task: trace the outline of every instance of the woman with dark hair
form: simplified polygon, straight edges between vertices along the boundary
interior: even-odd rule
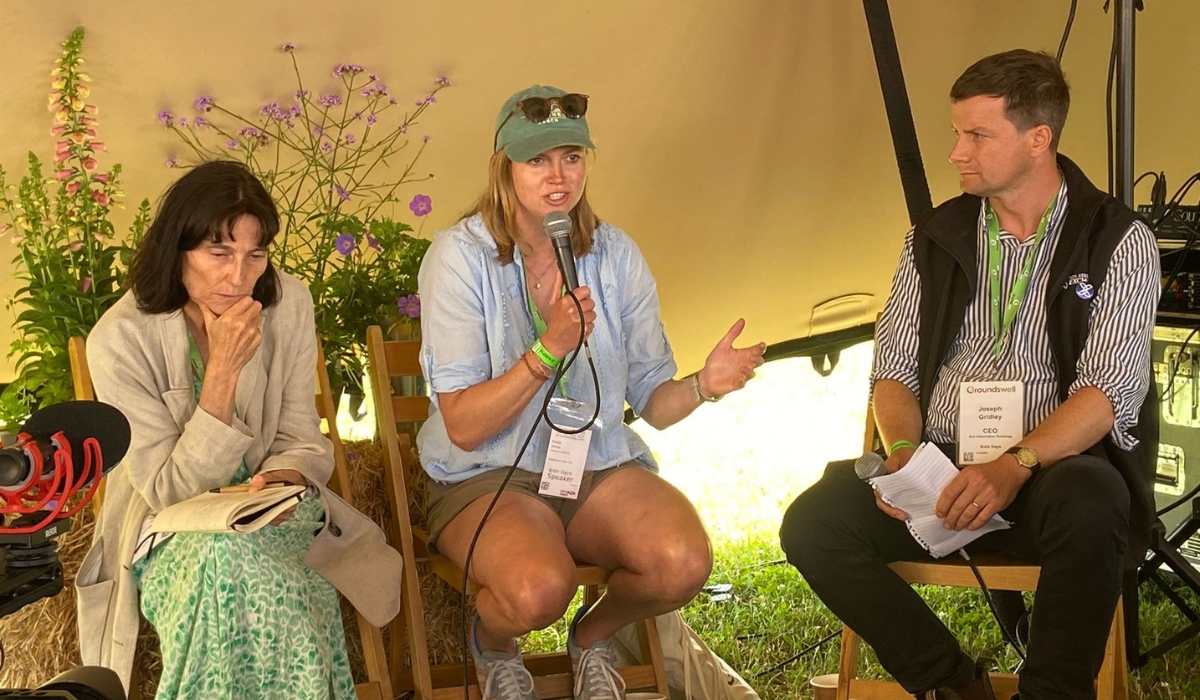
[[[97,397],[119,408],[131,422],[132,442],[124,459],[109,475],[93,543],[77,578],[81,654],[85,663],[113,667],[129,687],[141,611],[158,632],[164,661],[157,698],[354,699],[338,598],[338,589],[375,625],[385,624],[399,609],[400,560],[375,524],[324,488],[333,469],[331,445],[321,434],[315,407],[316,340],[311,295],[301,282],[273,269],[266,251],[280,228],[276,207],[259,181],[240,163],[217,161],[198,166],[170,187],[130,267],[130,291],[100,319],[88,340],[88,357]],[[146,535],[155,513],[170,505],[221,487],[244,483],[253,492],[277,481],[310,487],[297,506],[263,529],[251,534],[178,533],[164,541]]]
[[[423,310],[423,371],[432,388],[433,408],[418,437],[422,465],[429,476],[429,543],[461,566],[474,546],[469,572],[480,587],[470,643],[484,700],[535,700],[532,678],[523,665],[515,638],[560,619],[577,591],[576,561],[597,565],[611,572],[604,595],[593,606],[581,608],[569,627],[567,646],[575,666],[575,700],[616,700],[625,696],[610,638],[621,626],[681,607],[698,592],[712,569],[709,541],[695,509],[681,492],[658,476],[650,448],[622,421],[626,402],[650,425],[660,430],[685,418],[703,403],[742,388],[762,362],[764,344],[733,348],[745,322],[738,320],[709,355],[701,371],[680,379],[662,326],[655,281],[636,244],[624,231],[598,219],[586,198],[586,150],[593,147],[586,119],[587,96],[535,85],[510,97],[497,116],[488,187],[476,208],[450,229],[438,233],[423,261],[419,281]],[[542,227],[547,215],[568,218],[580,286],[566,297],[551,240]],[[582,439],[536,424],[547,399],[549,414],[571,430],[598,410],[598,419]],[[549,380],[582,336],[587,336],[596,374],[582,355],[560,383]],[[594,402],[582,410],[570,399]]]

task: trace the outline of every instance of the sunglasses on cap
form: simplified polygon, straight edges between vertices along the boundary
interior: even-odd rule
[[[589,96],[577,93],[569,93],[561,96],[545,97],[530,97],[517,102],[514,109],[509,113],[496,131],[493,151],[497,150],[499,133],[515,113],[519,109],[530,123],[542,123],[549,119],[553,112],[553,107],[557,106],[562,115],[571,119],[580,119],[587,113]]]

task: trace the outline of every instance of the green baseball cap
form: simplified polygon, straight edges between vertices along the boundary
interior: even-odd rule
[[[556,105],[553,109],[548,119],[542,122],[531,122],[517,106],[519,102],[532,97],[550,98],[563,96],[569,93],[555,87],[535,85],[516,93],[507,99],[496,119],[495,151],[504,150],[511,160],[521,162],[527,161],[552,148],[570,145],[593,148],[585,115],[575,119],[566,117]]]

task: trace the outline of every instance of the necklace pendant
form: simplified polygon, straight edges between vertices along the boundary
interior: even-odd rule
[[[539,283],[535,284],[535,289],[540,289],[541,287],[540,281]]]

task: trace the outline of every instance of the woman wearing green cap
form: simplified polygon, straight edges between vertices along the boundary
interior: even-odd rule
[[[711,569],[711,549],[702,523],[685,496],[657,475],[650,449],[622,420],[625,404],[659,430],[680,421],[703,403],[741,388],[762,362],[764,343],[738,350],[731,345],[745,324],[740,319],[717,345],[699,372],[676,381],[677,367],[663,329],[654,279],[636,244],[622,230],[599,220],[586,199],[586,149],[594,148],[586,119],[588,96],[537,85],[509,97],[497,117],[487,190],[469,216],[436,236],[420,270],[423,331],[422,364],[434,396],[430,417],[417,437],[422,463],[429,476],[430,544],[463,566],[480,522],[514,462],[516,467],[480,531],[469,569],[480,588],[470,642],[484,700],[528,700],[537,697],[514,638],[559,620],[577,591],[575,561],[594,564],[612,572],[604,596],[572,620],[567,644],[575,670],[575,697],[587,700],[616,700],[625,696],[609,637],[622,626],[683,606],[700,590]],[[543,219],[553,212],[567,213],[580,286],[567,296]],[[583,436],[564,435],[537,421],[545,401],[554,424],[577,427],[593,415],[599,386],[598,418]],[[581,354],[559,383],[549,381],[579,341],[582,323],[595,369]]]

